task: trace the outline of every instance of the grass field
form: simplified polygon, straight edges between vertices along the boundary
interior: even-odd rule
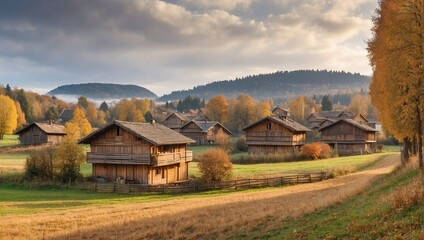
[[[0,147],[9,146],[17,145],[19,143],[18,139],[18,135],[4,135],[3,140],[0,140]]]
[[[409,185],[417,175],[417,171],[397,174],[390,177],[369,177],[373,175],[378,176],[384,172],[380,167],[399,162],[399,157],[390,154],[391,161],[378,161],[379,167],[373,165],[368,171],[314,184],[234,192],[212,192],[182,195],[132,195],[100,194],[70,190],[27,190],[14,188],[0,184],[0,235],[11,238],[93,239],[97,238],[144,239],[276,239],[380,239],[387,235],[391,239],[419,239],[419,215],[422,208],[412,205],[406,205],[401,209],[393,209],[393,197],[398,187]],[[372,186],[370,191],[357,195],[359,189],[366,189]],[[357,196],[350,201],[345,199],[352,194]],[[338,195],[351,191],[344,199]],[[286,217],[292,214],[297,217]]]
[[[371,189],[359,195],[340,204],[335,205],[298,218],[289,218],[277,224],[281,227],[271,229],[260,226],[242,234],[234,236],[229,239],[242,239],[246,238],[255,239],[424,239],[424,231],[423,198],[418,196],[414,196],[414,191],[421,191],[421,195],[424,188],[420,185],[418,170],[415,168],[389,175],[375,183]],[[268,221],[274,221],[271,217]]]
[[[233,164],[233,177],[236,178],[271,177],[287,174],[327,171],[334,169],[355,169],[359,170],[367,166],[389,154],[397,154],[395,153],[380,153],[382,154],[359,155],[355,156],[343,157],[321,160],[293,162],[275,163],[255,164],[243,165],[237,164]],[[197,177],[201,177],[196,162],[189,163],[189,176],[194,178]]]

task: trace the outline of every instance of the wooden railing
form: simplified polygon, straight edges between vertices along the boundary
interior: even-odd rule
[[[150,155],[144,154],[125,154],[103,153],[98,153],[88,152],[87,155],[87,162],[92,163],[100,163],[121,164],[144,164],[149,165],[151,164],[151,160]]]
[[[330,136],[326,135],[322,135],[322,140],[325,141],[345,141],[358,142],[371,141],[375,141],[375,138],[368,138],[364,135],[345,135],[341,134],[343,135],[332,135]]]
[[[189,162],[193,160],[193,155],[192,151],[184,151],[186,152],[168,153],[162,153],[154,155],[140,154],[127,154],[105,153],[99,153],[87,152],[87,162],[92,163],[98,163],[121,164],[144,164],[148,165],[161,166],[178,163],[182,160]]]
[[[115,192],[120,193],[147,193],[151,192],[164,193],[184,193],[226,189],[231,190],[235,190],[251,188],[273,187],[290,184],[300,184],[317,182],[325,180],[329,177],[327,172],[318,172],[316,173],[294,174],[277,177],[254,179],[241,179],[229,181],[204,183],[200,182],[190,182],[173,184],[150,186],[139,184],[100,183],[95,183],[91,182],[77,183],[76,186],[80,188],[96,192],[111,193]]]
[[[161,166],[166,165],[178,163],[182,160],[184,160],[187,162],[192,161],[192,155],[193,157],[192,151],[184,151],[186,152],[166,153],[160,153],[156,155],[152,155],[153,160],[153,165],[157,166]]]

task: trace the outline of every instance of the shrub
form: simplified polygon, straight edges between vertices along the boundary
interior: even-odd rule
[[[299,151],[295,148],[294,155],[288,154],[257,154],[253,155],[241,156],[237,158],[233,158],[231,161],[234,163],[239,164],[250,164],[267,163],[271,163],[290,162],[302,160]]]
[[[25,168],[25,173],[24,175],[27,180],[31,180],[52,181],[54,178],[54,173],[53,168],[55,164],[55,158],[54,158],[56,150],[53,146],[48,148],[42,149],[32,151],[26,161]]]
[[[219,129],[216,135],[215,142],[220,148],[224,149],[227,153],[231,153],[234,148],[234,145],[231,138],[228,134],[224,133],[222,129]]]
[[[327,144],[318,142],[308,144],[304,145],[301,149],[301,154],[305,157],[309,159],[315,160],[318,159],[323,159],[331,157],[332,153],[332,151],[331,147]]]
[[[232,164],[230,160],[229,155],[222,148],[218,148],[208,150],[199,157],[200,160],[198,166],[199,170],[202,174],[202,180],[206,182],[219,181],[230,179],[232,174]]]
[[[242,152],[246,152],[248,151],[248,147],[246,143],[246,138],[244,135],[242,136],[237,140],[236,145],[237,150],[241,151]]]
[[[60,181],[64,182],[71,181],[82,178],[82,176],[80,173],[80,166],[85,160],[85,155],[83,147],[79,146],[76,142],[72,141],[65,141],[60,144],[57,150],[57,156],[58,162],[56,167],[58,171]]]

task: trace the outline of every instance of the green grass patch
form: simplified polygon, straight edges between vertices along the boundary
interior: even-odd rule
[[[378,154],[360,155],[353,156],[334,158],[321,160],[277,163],[253,164],[246,165],[242,164],[233,164],[233,176],[236,178],[248,178],[274,176],[289,174],[303,173],[324,171],[328,171],[333,169],[353,168],[359,170],[370,165],[386,156],[394,153],[382,153]],[[195,178],[199,177],[201,176],[196,162],[189,163],[189,176]]]
[[[383,145],[383,147],[382,151],[385,152],[400,152],[400,147],[402,146],[392,145]]]
[[[219,146],[213,145],[200,145],[196,146],[195,145],[191,146],[188,146],[188,150],[193,151],[194,158],[195,157],[196,157],[202,154],[208,150],[209,149],[213,148],[217,148]]]
[[[18,137],[20,136],[16,135],[4,135],[3,140],[0,140],[0,147],[11,146],[18,145],[19,143]]]
[[[410,185],[412,181],[418,177],[418,170],[411,170],[405,173],[392,174],[376,181],[371,189],[346,201],[328,208],[297,218],[286,219],[280,223],[276,224],[281,226],[275,229],[266,229],[259,227],[234,237],[234,239],[246,238],[253,239],[420,239],[422,216],[423,208],[422,204],[414,204],[408,205],[401,209],[394,209],[392,200],[387,200],[390,194],[396,194],[397,187]],[[259,225],[266,226],[266,221],[272,221],[272,218],[268,219],[264,219]]]

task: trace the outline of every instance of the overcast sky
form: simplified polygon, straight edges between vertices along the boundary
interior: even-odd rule
[[[370,75],[371,71],[367,60],[366,42],[371,36],[371,22],[378,0],[169,0],[165,1],[145,0],[0,0],[0,83],[44,93],[60,85],[74,83],[98,82],[136,84],[147,88],[159,95],[214,81],[232,79],[253,74],[298,69],[322,69],[350,71]]]

